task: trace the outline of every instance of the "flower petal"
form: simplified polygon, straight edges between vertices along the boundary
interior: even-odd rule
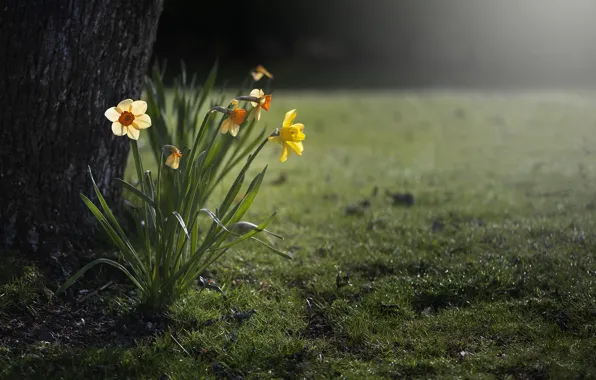
[[[262,90],[260,89],[253,89],[250,93],[249,95],[252,97],[256,97],[259,98],[263,96],[264,94]]]
[[[298,156],[301,156],[304,149],[303,146],[302,142],[298,142],[288,141],[287,144]]]
[[[283,141],[280,136],[269,136],[268,139],[270,141],[276,142],[278,143],[282,143],[283,145]]]
[[[252,71],[251,74],[253,78],[254,81],[258,81],[263,78],[264,73],[260,72]]]
[[[224,120],[220,127],[219,132],[223,134],[226,134],[230,129],[232,123],[232,119],[230,118],[228,118]]]
[[[145,129],[150,127],[152,122],[150,116],[146,114],[143,114],[139,116],[135,116],[135,119],[133,123],[138,129]]]
[[[147,111],[147,104],[146,102],[141,100],[137,100],[132,103],[132,106],[131,111],[135,117],[143,114]]]
[[[173,161],[172,166],[171,164],[172,169],[178,169],[180,161],[180,157],[175,156]]]
[[[264,66],[260,65],[258,65],[256,69],[256,71],[262,73],[268,77],[268,78],[273,79],[273,75],[269,72],[268,71]]]
[[[128,129],[127,127],[127,136],[132,139],[137,141],[140,135],[140,131],[138,129],[133,127],[129,127]]]
[[[108,120],[112,122],[116,122],[119,118],[121,114],[117,109],[116,107],[112,107],[107,110],[106,110],[104,114]]]
[[[174,163],[175,159],[175,155],[174,154],[170,154],[167,158],[165,162],[165,166],[166,165],[171,167]]]
[[[258,122],[260,120],[261,112],[261,107],[256,107],[255,109],[254,116]]]
[[[289,110],[291,111],[286,112],[282,126],[285,128],[287,128],[291,126],[293,122],[297,115],[297,113],[296,109]]]
[[[112,123],[112,131],[114,135],[119,136],[123,136],[127,134],[127,127],[116,121]]]
[[[230,129],[230,134],[235,137],[238,133],[240,128],[240,126],[236,124],[232,124],[231,128]]]
[[[298,129],[298,133],[294,136],[294,140],[297,141],[301,141],[305,139],[305,134],[303,133],[304,127],[304,125],[300,123],[299,123],[291,125],[293,128],[297,128]]]
[[[289,152],[288,148],[286,144],[282,144],[282,152],[280,158],[280,162],[284,162],[287,160]]]
[[[118,110],[119,109],[122,113],[122,111],[126,111],[130,112],[131,104],[132,106],[133,100],[131,99],[126,99],[122,101],[117,105]]]

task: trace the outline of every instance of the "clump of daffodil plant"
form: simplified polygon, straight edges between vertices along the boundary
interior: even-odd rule
[[[173,86],[167,91],[163,84],[164,71],[156,64],[151,75],[146,81],[145,92],[148,105],[148,113],[153,116],[153,124],[147,135],[155,159],[158,163],[163,154],[163,145],[170,144],[177,146],[183,152],[187,151],[193,144],[202,123],[201,117],[207,111],[226,102],[226,93],[213,91],[217,73],[216,62],[202,86],[197,86],[197,75],[188,75],[183,64],[179,75],[174,78]],[[216,178],[206,190],[197,195],[201,204],[206,203],[218,185],[268,135],[267,129],[256,125],[260,118],[262,108],[268,111],[272,96],[268,88],[273,75],[260,64],[250,71],[236,95],[242,97],[247,101],[240,103],[236,100],[232,100],[225,111],[217,109],[228,116],[218,128],[216,117],[206,120],[206,131],[197,148],[199,152],[203,152],[219,132],[226,135],[216,140],[208,158],[212,176]],[[168,178],[161,192],[165,195],[175,191],[169,184],[174,184],[172,173],[162,173]],[[267,78],[265,88],[255,88],[260,80]],[[161,201],[167,203],[170,196],[163,196]],[[236,138],[241,128],[244,132]],[[249,93],[251,97],[242,96]],[[172,96],[166,96],[169,91]]]
[[[134,185],[123,180],[118,180],[142,205],[133,210],[137,230],[133,233],[122,228],[95,183],[90,168],[89,172],[100,207],[81,193],[83,200],[120,252],[123,261],[119,262],[105,258],[95,259],[72,276],[58,289],[57,293],[63,292],[90,268],[98,264],[112,265],[124,272],[138,289],[139,297],[145,306],[154,310],[164,309],[192,287],[203,271],[238,243],[251,239],[257,241],[283,257],[290,256],[256,237],[263,232],[282,238],[266,229],[275,217],[275,213],[257,224],[242,219],[254,201],[266,173],[267,165],[253,178],[245,191],[241,193],[248,169],[268,141],[276,141],[282,145],[281,163],[286,160],[290,150],[302,156],[304,135],[304,124],[293,124],[297,114],[295,109],[287,112],[281,127],[267,135],[259,134],[254,142],[245,138],[260,118],[261,109],[268,111],[272,97],[258,88],[252,90],[248,96],[236,95],[227,106],[211,105],[197,129],[183,123],[183,127],[170,125],[162,113],[154,114],[164,103],[158,102],[149,107],[145,101],[126,99],[106,111],[105,116],[111,123],[112,133],[117,136],[127,136],[130,140],[138,183]],[[171,131],[181,128],[178,139],[195,132],[191,145],[180,150],[178,145],[169,143],[160,145],[157,156],[158,166],[156,179],[149,170],[144,170],[137,143],[143,129],[155,130],[155,120],[159,120],[161,130],[152,136],[151,145],[155,144],[155,138],[166,136],[172,139]],[[244,160],[244,165],[214,212],[206,207],[206,199],[230,168]],[[196,118],[185,111],[177,114],[192,123]],[[208,218],[208,227],[199,229],[199,216]],[[254,71],[264,75],[252,77],[273,76],[261,66]],[[197,101],[192,112],[198,112],[203,101]],[[179,94],[182,103],[188,104],[186,95]],[[250,109],[240,107],[241,102],[252,105]],[[235,148],[234,143],[241,145],[242,149]],[[159,90],[154,95],[163,96]],[[218,114],[219,121],[213,122]],[[246,121],[253,114],[251,122]]]

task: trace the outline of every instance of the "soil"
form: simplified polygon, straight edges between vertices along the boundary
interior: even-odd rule
[[[89,271],[70,288],[65,295],[56,296],[48,289],[55,289],[64,281],[63,268],[57,268],[46,263],[38,263],[37,267],[47,268],[43,274],[45,289],[39,289],[39,299],[33,304],[26,304],[0,310],[0,346],[8,348],[12,351],[21,351],[32,345],[38,345],[47,342],[62,345],[69,348],[92,346],[99,347],[126,347],[134,345],[137,340],[152,339],[167,329],[168,318],[161,314],[136,311],[122,312],[123,309],[135,310],[132,297],[128,298],[121,296],[134,294],[134,288],[127,284],[128,280],[116,270],[105,270],[99,266]],[[120,296],[119,302],[129,303],[123,307],[108,307],[108,299]]]
[[[54,300],[41,307],[18,313],[14,312],[7,315],[0,315],[0,346],[7,347],[12,350],[23,350],[28,346],[45,342],[56,343],[72,348],[89,346],[102,347],[108,346],[123,347],[133,346],[139,339],[151,339],[164,331],[167,326],[167,319],[162,315],[137,312],[120,315],[106,313],[104,305],[100,302],[83,302]]]

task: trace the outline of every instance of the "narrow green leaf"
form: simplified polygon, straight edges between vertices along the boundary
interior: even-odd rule
[[[258,227],[256,224],[249,222],[244,221],[240,221],[228,226],[229,231],[239,230],[244,231],[248,231]],[[281,235],[277,234],[265,229],[263,232],[267,233],[281,240],[285,240],[284,239]]]
[[[226,249],[252,237],[257,234],[264,231],[266,227],[270,224],[275,217],[277,213],[273,213],[254,229],[243,235],[231,242],[222,246],[218,246],[212,250],[217,250]],[[222,242],[225,235],[220,238]]]
[[[221,219],[225,224],[238,222],[242,217],[248,210],[252,204],[259,190],[267,169],[266,165],[262,172],[257,175],[253,180],[249,186],[245,195],[240,202],[240,206],[237,208],[233,214],[229,214],[225,217]]]
[[[226,196],[221,204],[219,208],[219,215],[224,216],[227,211],[238,194],[244,182],[245,178],[245,171],[241,171],[236,178],[234,182],[228,191]]]
[[[115,178],[115,180],[120,182],[125,188],[129,190],[135,195],[145,202],[150,206],[154,208],[157,208],[157,206],[153,199],[149,198],[146,194],[139,190],[135,187],[127,182],[119,178]]]
[[[292,259],[294,258],[290,255],[272,246],[253,236],[251,239],[256,241],[278,255],[287,259]]]
[[[71,286],[79,278],[90,269],[94,266],[100,264],[107,264],[115,267],[120,270],[128,276],[135,285],[142,293],[146,290],[133,275],[122,265],[110,259],[101,258],[93,261],[89,263],[82,268],[73,275],[62,285],[57,289],[56,293],[57,295],[63,292]]]
[[[115,230],[114,232],[115,236],[111,238],[116,243],[125,248],[125,250],[129,251],[136,261],[141,262],[139,257],[125,233],[114,216],[101,193],[95,181],[90,167],[88,165],[88,169],[96,196],[97,196],[106,218],[106,222],[109,222]],[[95,206],[87,197],[83,196],[83,200],[88,206],[92,205],[91,210],[97,218],[97,215],[94,211]]]
[[[124,238],[125,236],[124,232],[120,226],[118,222],[111,211],[99,189],[94,179],[90,166],[88,166],[88,172],[91,179],[94,190],[97,197],[99,201],[104,213],[109,221],[120,235]]]
[[[93,202],[81,193],[81,197],[86,205],[99,222],[126,259],[132,265],[141,273],[145,273],[145,267],[142,261],[132,246],[133,245],[127,245],[109,223],[101,212]]]
[[[175,216],[179,223],[181,227],[184,231],[188,239],[190,239],[190,235],[187,228],[185,223],[182,217],[178,212],[175,211],[171,213]]]
[[[268,139],[264,139],[263,141],[257,148],[247,159],[247,161],[237,176],[237,177],[228,194],[222,203],[219,209],[221,213],[220,215],[224,215],[227,211],[233,200],[237,194],[239,190],[237,187],[238,182],[243,182],[245,174],[249,168],[253,161],[260,151],[268,141]],[[237,193],[230,197],[230,193],[233,189]]]

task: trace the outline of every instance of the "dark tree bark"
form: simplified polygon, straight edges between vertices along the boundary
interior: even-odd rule
[[[93,192],[87,170],[88,164],[102,192],[111,204],[119,204],[122,190],[112,180],[123,175],[129,151],[128,137],[115,137],[111,131],[111,124],[104,116],[104,111],[126,98],[139,99],[164,0],[1,0],[0,8],[0,245],[43,254],[80,246],[94,226],[92,216],[80,198],[80,192],[92,197]]]

